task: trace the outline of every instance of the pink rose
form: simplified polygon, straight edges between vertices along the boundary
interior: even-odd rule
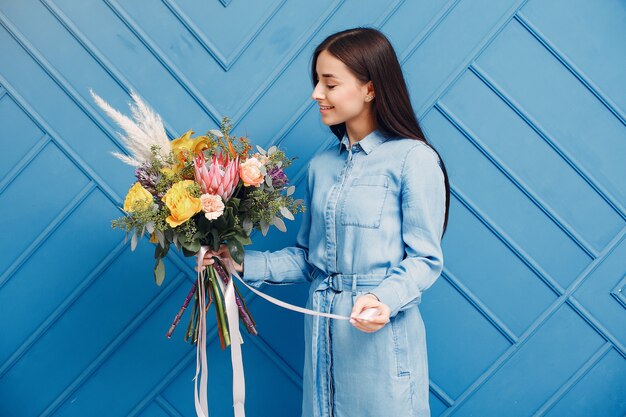
[[[261,172],[260,168],[262,164],[258,159],[254,157],[250,157],[240,164],[239,170],[239,174],[245,186],[253,186],[258,187],[264,180],[264,176]]]
[[[200,201],[202,209],[205,213],[205,217],[209,220],[213,220],[218,218],[223,214],[225,206],[222,200],[222,198],[218,195],[207,194],[200,195]]]

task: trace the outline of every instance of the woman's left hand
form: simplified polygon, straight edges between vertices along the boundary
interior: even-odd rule
[[[377,331],[390,321],[390,308],[385,304],[381,302],[372,294],[365,294],[358,297],[355,301],[351,315],[350,323],[355,327],[362,331],[369,333]],[[380,312],[376,315],[367,320],[360,319],[356,317],[361,314],[362,311],[369,308],[377,308]]]

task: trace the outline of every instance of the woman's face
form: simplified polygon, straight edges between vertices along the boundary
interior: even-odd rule
[[[353,75],[345,64],[326,51],[322,51],[317,58],[316,67],[318,82],[314,89],[311,97],[318,102],[323,123],[329,126],[344,122],[348,124],[364,117],[367,113],[369,101],[366,97],[374,97],[370,82],[363,84]]]

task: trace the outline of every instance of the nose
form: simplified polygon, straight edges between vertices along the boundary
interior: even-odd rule
[[[318,101],[323,99],[324,97],[321,93],[321,89],[317,87],[319,86],[319,82],[314,89],[311,96],[312,99]]]

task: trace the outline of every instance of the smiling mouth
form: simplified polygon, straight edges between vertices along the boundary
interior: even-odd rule
[[[328,110],[334,108],[334,106],[320,106],[320,109],[323,110]]]

